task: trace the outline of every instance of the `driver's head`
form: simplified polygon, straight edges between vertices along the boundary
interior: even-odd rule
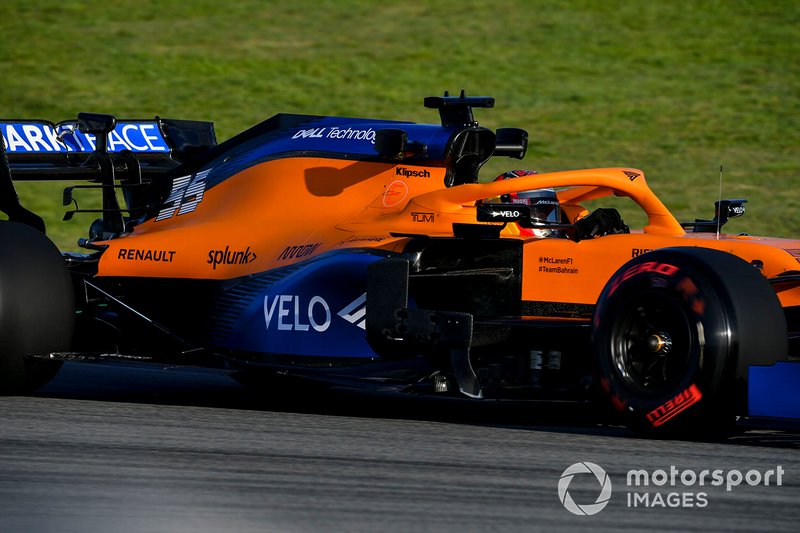
[[[555,190],[551,188],[540,189],[516,192],[517,197],[513,203],[521,203],[529,205],[531,209],[531,219],[533,223],[539,223],[544,224],[553,223],[557,224],[561,222],[561,211],[559,201]]]
[[[529,205],[531,208],[531,222],[535,225],[541,225],[557,223],[561,223],[561,211],[559,201],[555,190],[551,188],[543,188],[509,193],[501,196],[501,201],[505,203],[511,203]],[[494,181],[499,181],[512,178],[533,175],[538,172],[531,170],[512,170],[499,175]]]
[[[534,170],[510,170],[499,175],[493,180],[495,182],[513,178],[534,175],[538,173]],[[515,192],[503,195],[500,197],[500,201],[506,203],[520,203],[527,204],[527,201],[519,200],[519,193]]]

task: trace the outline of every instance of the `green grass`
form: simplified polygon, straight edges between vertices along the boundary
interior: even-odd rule
[[[524,162],[491,161],[482,174],[486,178],[515,165],[546,171],[602,166],[630,166],[644,169],[651,186],[682,221],[710,215],[718,193],[719,165],[725,168],[724,197],[748,197],[748,214],[727,226],[732,231],[800,237],[800,4],[795,1],[743,1],[550,0],[374,2],[350,0],[140,2],[125,0],[101,4],[63,0],[6,0],[0,7],[0,117],[61,120],[74,117],[80,111],[109,112],[121,117],[161,116],[214,121],[221,141],[280,111],[436,122],[437,114],[422,107],[422,97],[448,90],[496,96],[496,108],[476,111],[477,119],[487,127],[521,126],[531,133],[530,149]],[[61,224],[60,189],[50,184],[21,184],[22,201],[47,216],[49,230],[59,245],[70,248],[91,222],[86,216]]]

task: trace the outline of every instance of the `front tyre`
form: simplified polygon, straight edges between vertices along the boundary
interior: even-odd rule
[[[74,293],[70,277],[60,253],[53,243],[39,231],[23,224],[7,221],[0,221],[0,395],[28,393],[46,384],[59,370],[61,363],[31,357],[69,349],[74,325]]]
[[[700,248],[673,248],[660,250],[637,257],[618,270],[604,289],[598,301],[593,322],[593,342],[596,373],[605,399],[632,429],[652,435],[683,435],[699,437],[718,437],[732,432],[736,415],[745,413],[747,368],[749,364],[771,364],[787,353],[787,333],[784,315],[774,291],[756,269],[738,257],[719,251]]]

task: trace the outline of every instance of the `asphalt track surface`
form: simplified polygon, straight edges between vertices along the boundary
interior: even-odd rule
[[[570,407],[533,410],[509,404],[423,401],[340,395],[318,396],[313,403],[253,395],[226,377],[205,370],[68,363],[52,383],[35,396],[0,398],[0,532],[17,532],[416,531],[662,530],[667,531],[797,531],[800,520],[800,433],[792,430],[750,430],[723,443],[642,440],[622,429],[598,426],[580,410]],[[606,470],[612,491],[607,507],[592,516],[576,516],[567,511],[559,499],[558,482],[568,465],[589,461]],[[727,487],[708,484],[684,486],[680,477],[718,468],[734,482],[736,472],[776,470],[769,485]],[[601,493],[600,482],[590,474],[576,474],[566,491],[577,505],[594,504]],[[676,468],[676,486],[628,486],[628,470],[669,471]],[[657,506],[628,505],[634,493]],[[677,492],[687,506],[669,507]],[[781,485],[775,484],[778,466],[782,469]]]

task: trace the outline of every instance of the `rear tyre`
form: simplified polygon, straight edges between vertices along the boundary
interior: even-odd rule
[[[69,349],[73,331],[75,306],[73,288],[70,277],[60,253],[52,242],[40,232],[26,225],[8,221],[0,221],[0,394],[26,394],[42,386],[55,376],[62,362],[30,357]]]
[[[775,292],[755,268],[737,257],[720,251],[698,248],[674,248],[660,250],[637,257],[617,271],[600,296],[593,321],[593,341],[596,373],[605,399],[631,428],[651,435],[717,438],[733,432],[736,415],[746,413],[747,369],[749,364],[771,364],[787,353],[787,330],[784,316]]]

